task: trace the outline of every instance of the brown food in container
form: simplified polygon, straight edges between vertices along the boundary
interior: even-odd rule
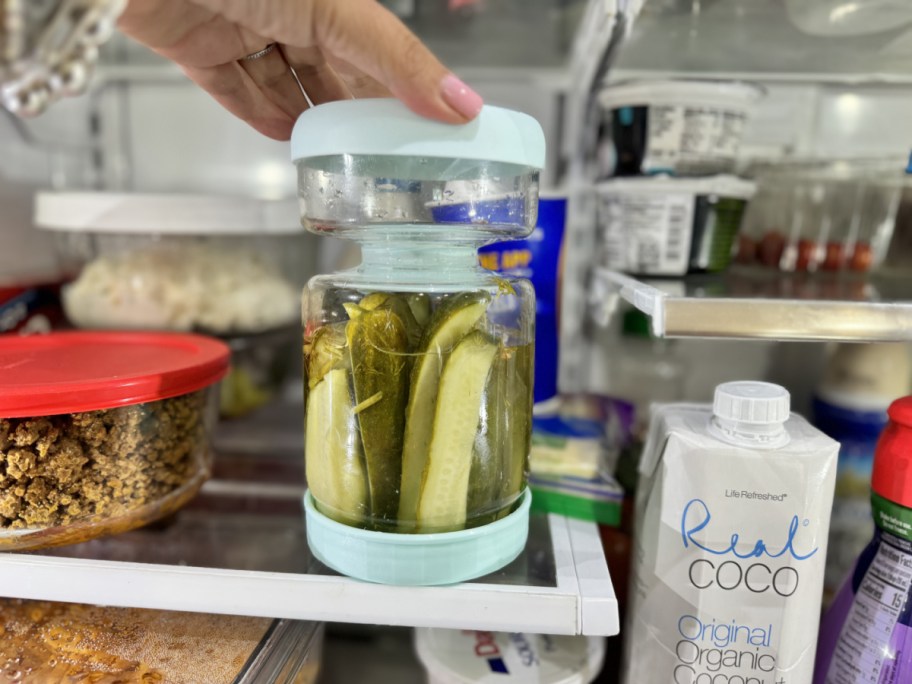
[[[314,684],[319,668],[319,652],[309,653],[303,666],[283,667],[279,677],[249,678],[256,659],[267,651],[288,645],[277,625],[280,621],[264,618],[108,607],[0,598],[0,674],[9,680],[27,684],[225,684],[250,681],[289,682],[296,684]],[[318,638],[310,645],[313,652],[320,648]],[[320,628],[311,624],[310,634]]]
[[[32,549],[78,542],[139,527],[174,512],[194,496],[211,471],[210,432],[215,416],[218,384],[227,366],[229,351],[221,342],[198,336],[157,333],[64,333],[28,338],[0,338],[0,448],[0,550]]]
[[[33,418],[0,419],[0,530],[15,530],[66,525],[78,521],[92,522],[131,513],[175,494],[177,499],[186,500],[198,489],[209,470],[208,458],[199,458],[206,449],[205,392],[196,393],[151,403],[98,411]]]

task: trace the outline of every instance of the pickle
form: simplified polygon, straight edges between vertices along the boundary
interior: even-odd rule
[[[409,304],[401,295],[382,292],[375,292],[365,296],[357,305],[349,303],[343,305],[351,320],[356,318],[364,312],[380,309],[388,309],[397,315],[405,325],[408,336],[410,352],[416,348],[421,338],[423,326],[418,323]]]
[[[423,474],[425,469],[431,438],[440,377],[445,362],[453,347],[475,327],[484,314],[488,303],[488,294],[476,292],[467,292],[453,297],[443,302],[434,314],[424,334],[411,375],[410,394],[406,417],[406,425],[402,461],[401,497],[399,507],[399,520],[403,530],[408,530],[416,519]]]
[[[348,370],[335,369],[327,372],[309,392],[307,401],[305,459],[307,483],[321,511],[339,522],[352,525],[361,525],[368,514],[368,495],[364,467],[364,455],[356,424]]]
[[[431,316],[431,302],[429,296],[424,293],[409,293],[406,297],[407,302],[418,325],[424,328],[429,323]]]
[[[506,377],[505,394],[507,404],[503,413],[506,420],[506,433],[502,443],[504,447],[503,455],[505,459],[501,495],[501,500],[514,502],[520,495],[524,485],[531,445],[532,415],[533,407],[532,375],[533,371],[533,346],[529,344],[506,349],[509,370]],[[501,517],[509,513],[509,508],[501,512]]]
[[[375,522],[394,524],[398,510],[405,409],[408,392],[407,354],[409,345],[405,324],[393,311],[383,308],[365,311],[347,323],[346,330],[351,364],[358,423],[365,456],[371,513]]]
[[[507,421],[509,420],[506,390],[507,374],[509,370],[505,351],[499,348],[485,388],[485,398],[473,451],[467,498],[467,523],[472,526],[484,524],[495,519],[496,513],[493,509],[501,499],[508,465],[504,460],[508,446],[505,441],[508,437]]]
[[[305,355],[307,363],[308,388],[314,388],[330,370],[338,368],[348,368],[349,361],[346,349],[345,323],[324,324],[314,332],[310,340],[305,342]]]
[[[376,309],[386,302],[392,295],[385,292],[375,292],[369,294],[362,298],[358,305],[361,308],[368,311]]]
[[[499,348],[483,332],[471,332],[457,344],[447,361],[441,376],[427,463],[424,472],[418,508],[418,529],[423,532],[458,530],[465,527],[469,481],[477,430],[485,402],[484,390]]]

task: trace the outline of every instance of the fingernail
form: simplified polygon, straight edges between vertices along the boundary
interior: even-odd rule
[[[450,107],[462,116],[470,120],[475,118],[481,111],[483,104],[482,97],[451,72],[441,81],[441,93],[444,100]]]

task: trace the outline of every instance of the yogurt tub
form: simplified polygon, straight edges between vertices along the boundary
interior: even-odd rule
[[[417,654],[427,673],[429,684],[501,684],[535,682],[539,684],[587,684],[595,679],[601,671],[605,653],[604,637],[592,637],[556,636],[461,630],[418,628],[415,637]]]
[[[597,184],[598,263],[610,269],[640,275],[663,276],[679,276],[694,272],[716,272],[725,269],[732,260],[732,251],[747,203],[754,193],[755,183],[724,175],[704,179],[648,178],[616,179]]]
[[[670,80],[666,81],[623,81],[608,86],[599,93],[599,103],[604,113],[604,131],[599,150],[599,172],[603,177],[666,174],[682,176],[698,176],[725,173],[733,170],[746,124],[764,90],[759,86],[738,82]]]
[[[73,332],[26,337],[0,336],[0,521],[0,550],[32,549],[74,543],[139,527],[175,512],[195,495],[211,471],[210,437],[219,382],[227,370],[229,349],[219,341],[195,335],[156,333],[105,333]]]

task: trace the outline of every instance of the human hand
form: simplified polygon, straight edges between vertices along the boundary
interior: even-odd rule
[[[482,99],[442,65],[422,43],[393,14],[373,0],[131,0],[119,21],[120,30],[181,66],[186,75],[211,94],[224,107],[267,136],[287,141],[297,116],[309,106],[294,75],[314,105],[340,99],[395,96],[420,115],[456,125],[473,119],[481,109]],[[278,45],[260,57],[244,59],[274,43]]]

